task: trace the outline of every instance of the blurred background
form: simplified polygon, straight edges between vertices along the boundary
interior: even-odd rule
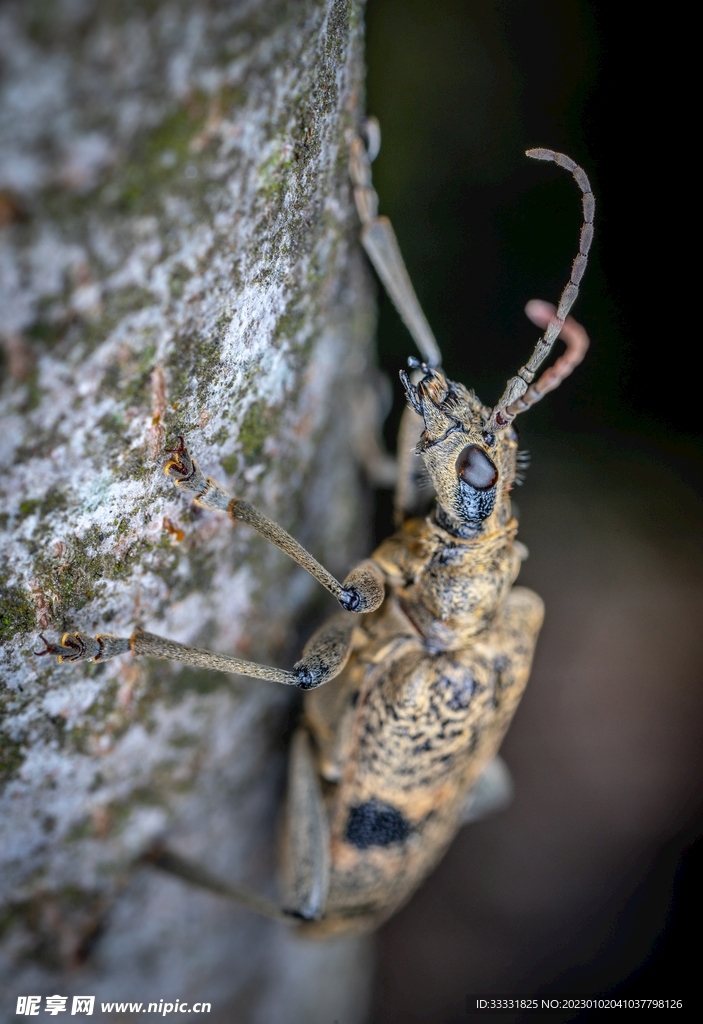
[[[531,350],[538,334],[521,311],[532,296],[557,302],[576,250],[580,219],[579,193],[569,174],[523,157],[526,147],[545,146],[566,152],[587,169],[597,198],[596,242],[574,315],[588,328],[593,344],[585,362],[559,390],[518,421],[522,447],[531,450],[533,464],[517,497],[523,539],[532,553],[520,579],[545,597],[547,616],[530,685],[502,751],[518,784],[510,811],[463,831],[432,878],[380,934],[374,1022],[464,1021],[467,993],[613,993],[653,997],[680,997],[693,970],[686,929],[693,921],[700,868],[701,735],[702,473],[697,397],[689,398],[687,383],[700,375],[700,355],[690,347],[677,294],[687,286],[678,237],[696,188],[667,153],[667,126],[681,101],[675,29],[657,20],[627,21],[620,6],[574,0],[369,0],[367,12],[368,110],[380,118],[384,143],[373,173],[382,208],[393,220],[414,284],[445,355],[445,369],[491,404]],[[390,302],[380,295],[380,362],[394,383],[395,399],[386,434],[392,447],[402,402],[396,375],[413,347]],[[390,495],[381,491],[377,504],[377,536],[390,532]]]

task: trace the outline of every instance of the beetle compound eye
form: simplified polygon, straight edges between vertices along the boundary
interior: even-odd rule
[[[456,468],[459,478],[464,482],[477,490],[486,490],[494,486],[498,475],[496,467],[478,445],[469,445],[462,450],[456,462]]]

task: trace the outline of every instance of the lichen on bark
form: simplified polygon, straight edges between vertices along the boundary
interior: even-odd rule
[[[356,0],[137,2],[9,0],[0,13],[0,44],[5,68],[0,115],[0,336],[5,356],[0,409],[1,497],[0,900],[5,909],[0,975],[54,992],[56,973],[83,963],[66,986],[90,984],[106,998],[147,999],[170,983],[188,999],[208,986],[224,1020],[250,999],[250,1019],[273,1019],[287,985],[288,1020],[363,1013],[361,991],[349,1002],[352,982],[364,988],[369,956],[363,943],[304,951],[270,924],[134,866],[135,857],[159,835],[231,878],[270,884],[275,808],[283,770],[282,733],[291,697],[270,685],[124,659],[106,664],[64,668],[33,655],[39,629],[53,635],[70,628],[127,634],[138,624],[182,641],[266,660],[288,657],[301,610],[320,598],[311,580],[257,538],[189,505],[160,471],[161,451],[181,433],[205,469],[289,528],[334,572],[343,574],[366,549],[361,489],[344,412],[369,363],[374,313],[347,181],[347,142],[363,97],[361,9]],[[347,981],[310,1001],[311,975],[335,963]]]

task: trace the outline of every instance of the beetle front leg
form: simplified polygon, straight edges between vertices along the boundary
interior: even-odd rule
[[[369,118],[366,125],[367,144],[358,136],[351,141],[349,168],[358,213],[362,224],[361,241],[387,292],[411,334],[425,362],[432,366],[440,366],[441,354],[436,340],[423,312],[407,271],[392,224],[386,216],[378,216],[378,197],[373,187],[371,172],[371,162],[380,147],[380,130],[375,119]]]
[[[361,563],[341,583],[286,531],[249,503],[230,495],[212,478],[206,478],[180,438],[178,448],[170,452],[176,456],[166,463],[164,470],[177,486],[193,493],[196,504],[208,509],[226,512],[233,520],[246,523],[299,564],[331,592],[344,610],[362,613],[374,611],[381,605],[385,594],[385,577],[379,568],[369,561]]]

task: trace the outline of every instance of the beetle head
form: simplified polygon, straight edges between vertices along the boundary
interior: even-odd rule
[[[424,420],[424,429],[418,446],[436,491],[439,505],[438,516],[440,523],[461,536],[474,536],[487,527],[501,527],[510,519],[509,492],[516,479],[517,436],[512,427],[495,432],[490,426],[492,409],[484,406],[476,396],[461,384],[447,380],[441,371],[421,363],[422,377],[414,383],[403,370],[401,377],[409,404]],[[411,366],[418,368],[413,360]]]

